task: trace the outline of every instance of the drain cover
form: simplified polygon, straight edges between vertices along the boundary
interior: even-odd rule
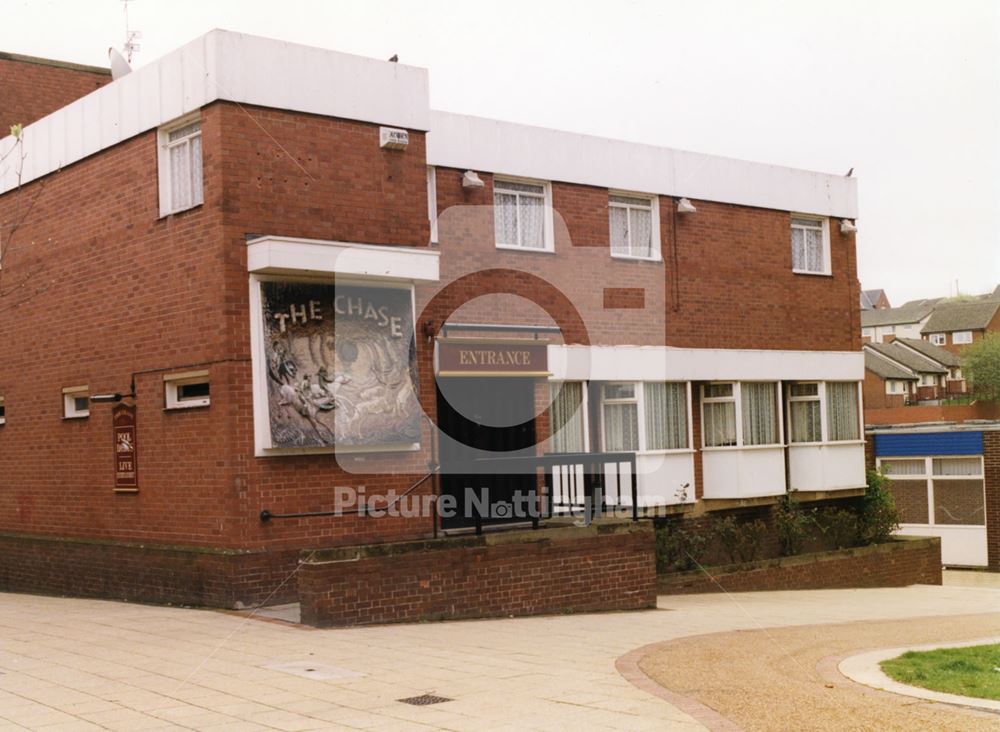
[[[444,697],[428,694],[402,699],[396,700],[407,704],[419,706],[430,705],[448,701],[452,701],[452,699]]]

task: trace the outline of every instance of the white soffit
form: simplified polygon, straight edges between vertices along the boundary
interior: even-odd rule
[[[427,137],[427,164],[626,190],[845,218],[857,218],[857,179],[642,144],[431,110],[431,131]]]
[[[285,237],[265,236],[248,241],[248,272],[258,274],[287,275],[335,275],[398,280],[435,282],[439,280],[439,253],[433,250],[399,246],[383,246]]]
[[[711,349],[697,349],[645,346],[605,346],[549,345],[548,350],[549,369],[556,380],[665,380],[685,381],[698,380],[828,380],[859,381],[864,378],[864,355],[860,352]]]
[[[29,182],[216,101],[222,100],[422,130],[429,129],[428,73],[425,69],[216,29],[23,128],[23,183]],[[0,194],[17,186],[17,163],[13,154],[0,167]],[[0,139],[0,158],[16,144],[13,136]]]

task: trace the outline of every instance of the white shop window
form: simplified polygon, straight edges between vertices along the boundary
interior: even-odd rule
[[[830,260],[829,229],[828,221],[824,219],[793,215],[791,221],[792,269],[794,273],[831,275]]]
[[[973,336],[971,331],[957,331],[952,333],[952,343],[956,345],[963,344],[971,344],[973,341]]]
[[[603,449],[610,451],[655,452],[688,449],[690,445],[689,414],[689,385],[685,382],[620,382],[603,384],[601,395],[601,414],[603,441]]]
[[[164,375],[165,401],[165,408],[170,410],[210,406],[210,390],[209,375],[207,370]]]
[[[611,253],[613,257],[652,260],[656,261],[660,259],[660,248],[658,199],[653,197],[611,193],[609,197],[609,221]]]
[[[534,251],[554,251],[551,203],[551,185],[545,182],[528,181],[494,178],[494,214],[496,247]]]
[[[947,339],[946,334],[942,333],[933,333],[935,334],[930,334],[929,339],[930,343],[937,346],[942,346],[946,345]]]
[[[890,477],[889,486],[901,515],[901,523],[905,525],[985,526],[985,488],[982,456],[944,457],[894,458],[879,458],[878,465]]]
[[[198,206],[204,202],[201,129],[199,117],[187,117],[160,128],[158,132],[158,158],[160,215],[165,216]]]
[[[63,415],[64,419],[74,419],[85,418],[89,416],[89,409],[90,403],[88,386],[77,386],[73,387],[67,387],[62,390],[63,398]]]

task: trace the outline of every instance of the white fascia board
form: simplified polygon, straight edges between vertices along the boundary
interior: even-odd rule
[[[862,352],[717,349],[695,349],[648,346],[605,346],[549,345],[548,350],[549,369],[553,380],[692,381],[780,380],[859,381],[864,378],[864,358]]]
[[[22,129],[24,159],[20,182],[27,183],[148,130],[156,128],[215,101],[221,100],[421,130],[430,128],[428,73],[426,69],[215,29],[176,50],[100,88]],[[17,186],[19,155],[14,154],[0,164],[0,195]],[[12,136],[0,139],[0,158],[17,143]]]
[[[440,276],[439,253],[433,250],[399,246],[385,246],[273,236],[265,236],[248,241],[248,272],[256,274],[303,276],[351,276],[395,280],[437,282]]]
[[[857,217],[857,179],[642,144],[431,110],[431,131],[427,137],[428,165],[432,165],[664,195],[677,196],[786,211],[853,219]]]

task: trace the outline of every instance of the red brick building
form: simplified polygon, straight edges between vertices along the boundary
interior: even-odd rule
[[[1,327],[0,392],[0,587],[227,606],[295,598],[294,571],[301,551],[420,539],[469,527],[468,516],[327,514],[368,495],[454,496],[462,507],[469,459],[550,455],[542,503],[578,505],[570,490],[592,454],[634,454],[637,504],[683,514],[774,502],[789,489],[810,500],[857,496],[864,486],[859,298],[853,228],[840,222],[856,218],[856,180],[432,111],[426,70],[215,30],[179,50],[76,100],[53,96],[51,113],[0,143]],[[631,493],[610,494],[630,473],[619,464],[601,470],[607,503],[632,506]],[[532,475],[475,477],[499,491],[538,482]]]

